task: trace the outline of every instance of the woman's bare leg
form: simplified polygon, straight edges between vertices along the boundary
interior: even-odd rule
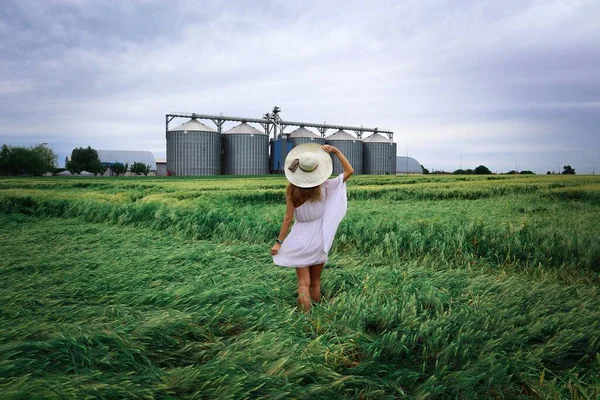
[[[321,279],[321,275],[323,268],[324,264],[323,263],[315,265],[309,267],[310,277],[310,296],[312,300],[316,302],[320,301],[321,297],[320,287]]]
[[[311,275],[310,270],[307,266],[302,268],[296,268],[297,275],[298,279],[298,302],[299,306],[302,310],[306,312],[310,310],[311,304],[311,298],[309,290],[311,283]]]

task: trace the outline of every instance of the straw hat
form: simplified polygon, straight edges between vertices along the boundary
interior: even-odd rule
[[[288,181],[294,185],[302,188],[306,188],[318,186],[327,180],[332,173],[333,169],[331,156],[324,150],[320,144],[306,143],[294,147],[288,154],[285,160],[285,174]]]

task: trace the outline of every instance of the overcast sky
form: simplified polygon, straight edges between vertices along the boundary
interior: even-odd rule
[[[259,117],[278,104],[283,119],[372,127],[394,131],[399,155],[408,154],[430,169],[452,171],[460,167],[473,168],[482,164],[497,172],[527,169],[542,173],[570,164],[580,174],[600,170],[600,1],[474,1],[322,1],[3,0],[0,12],[0,143],[30,146],[45,142],[58,153],[60,166],[75,147],[153,151],[157,159],[165,159],[165,114],[172,111]]]

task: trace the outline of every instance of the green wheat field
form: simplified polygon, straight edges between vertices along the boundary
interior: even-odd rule
[[[600,176],[428,176],[355,176],[348,183],[349,207],[323,274],[323,301],[305,315],[297,309],[295,271],[274,267],[269,251],[283,218],[285,179],[281,176],[181,178],[0,178],[0,399],[340,399],[596,399],[600,397]]]

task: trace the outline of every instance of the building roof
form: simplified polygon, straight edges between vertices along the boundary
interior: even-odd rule
[[[421,165],[416,159],[410,157],[396,156],[396,173],[403,173],[422,174],[423,172]]]
[[[300,127],[290,133],[289,136],[291,138],[320,138],[321,136],[309,130],[304,127]]]
[[[259,134],[266,135],[266,133],[258,130],[252,126],[244,122],[243,122],[238,125],[232,128],[225,132],[223,133],[226,134]]]
[[[140,162],[146,165],[150,165],[150,170],[156,170],[156,163],[154,155],[149,151],[140,151],[118,150],[97,150],[101,163],[113,164],[115,163],[128,164],[130,168],[135,162]]]
[[[327,141],[334,140],[352,140],[354,141],[361,140],[356,137],[340,129],[340,130],[325,138]]]
[[[170,129],[171,132],[176,131],[192,131],[213,132],[217,132],[215,129],[211,128],[200,122],[196,119],[193,118],[188,121],[174,128]]]
[[[363,139],[364,143],[373,143],[377,142],[386,143],[392,143],[393,141],[379,134],[375,133]]]

